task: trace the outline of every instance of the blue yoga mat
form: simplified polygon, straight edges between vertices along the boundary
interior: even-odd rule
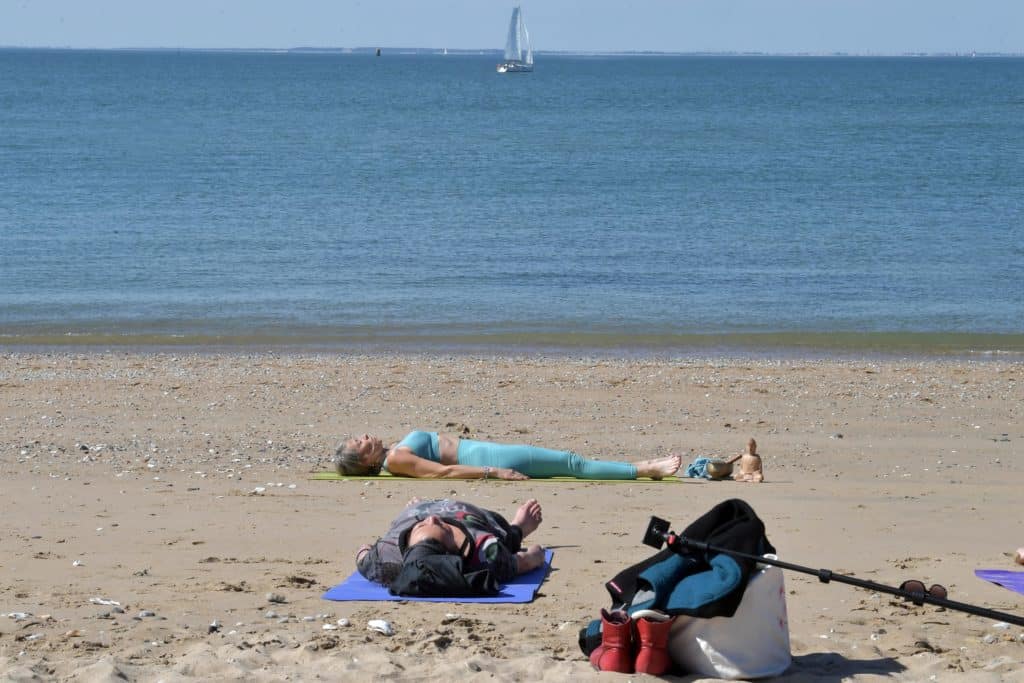
[[[989,569],[977,569],[974,574],[982,579],[1016,592],[1024,594],[1024,571],[1017,572],[1013,571]]]
[[[437,602],[488,603],[527,603],[533,600],[541,584],[546,577],[551,566],[553,551],[545,550],[545,565],[521,575],[504,585],[498,595],[489,597],[408,597],[391,595],[386,587],[366,579],[357,572],[353,572],[344,582],[328,590],[322,598],[335,601],[414,601]]]

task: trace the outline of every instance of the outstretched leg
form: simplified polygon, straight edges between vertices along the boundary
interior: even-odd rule
[[[611,479],[628,480],[637,478],[637,467],[631,463],[593,460],[568,451],[560,451],[519,444],[501,444],[462,439],[458,445],[458,464],[483,467],[509,468],[533,478],[568,476],[583,479]]]

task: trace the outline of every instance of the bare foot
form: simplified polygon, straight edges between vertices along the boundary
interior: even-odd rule
[[[673,475],[680,469],[682,461],[682,456],[678,454],[673,454],[663,458],[643,461],[636,464],[638,477],[648,477],[652,479],[660,479],[664,477]]]
[[[1015,559],[1016,563],[1024,565],[1024,547],[1018,548],[1015,555]]]
[[[542,510],[539,502],[535,499],[529,499],[521,505],[511,523],[517,526],[522,530],[522,534],[524,539],[536,530],[542,521]]]

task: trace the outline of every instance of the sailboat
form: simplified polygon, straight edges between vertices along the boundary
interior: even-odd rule
[[[533,56],[532,47],[529,36],[520,7],[516,6],[513,10],[510,22],[508,35],[505,48],[504,57],[505,61],[497,65],[497,73],[520,73],[533,71]]]

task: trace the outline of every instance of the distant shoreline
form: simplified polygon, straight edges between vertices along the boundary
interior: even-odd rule
[[[500,57],[503,50],[491,48],[356,47],[302,47],[280,48],[252,47],[134,47],[130,46],[108,47],[29,46],[0,46],[0,50],[19,51],[113,52],[238,53],[375,56],[379,48],[382,56],[489,56]],[[982,52],[902,52],[898,53],[810,52],[708,51],[601,51],[535,50],[535,55],[550,57],[707,57],[738,58],[956,58],[961,59],[984,58],[1023,58],[1024,53]]]
[[[96,332],[15,334],[0,334],[0,353],[180,352],[211,353],[377,353],[522,356],[529,355],[619,357],[667,357],[820,358],[824,359],[889,358],[996,360],[1016,361],[1024,358],[1024,334],[892,332],[729,332],[725,333],[517,332],[472,333],[337,331],[249,332],[235,331],[215,333],[104,333]]]

